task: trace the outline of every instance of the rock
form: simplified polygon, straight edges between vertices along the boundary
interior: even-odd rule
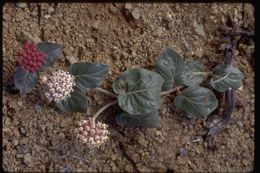
[[[4,14],[3,16],[3,20],[8,21],[9,21],[11,17],[10,18],[10,14]]]
[[[14,146],[16,146],[20,143],[19,142],[15,137],[12,142]]]
[[[159,27],[156,32],[157,32],[156,35],[160,37],[161,36],[163,32],[163,28],[161,27]]]
[[[48,19],[52,16],[50,14],[46,14],[45,16],[44,14],[44,18]]]
[[[120,10],[116,7],[114,5],[110,4],[109,9],[109,11],[113,14],[118,14],[119,15],[120,14]]]
[[[19,146],[16,152],[16,154],[24,154],[29,153],[30,150],[29,145],[23,145]]]
[[[64,57],[69,61],[70,64],[76,63],[78,61],[74,56],[70,55]]]
[[[126,3],[125,5],[125,9],[130,10],[132,8],[132,4],[130,3]]]
[[[133,12],[132,10],[132,15],[135,19],[139,19],[140,15],[140,9],[138,8],[134,8]]]
[[[73,172],[73,168],[69,165],[63,169],[62,170],[61,172]]]
[[[173,30],[175,26],[175,21],[172,21],[168,23],[168,29]]]
[[[15,5],[20,8],[26,8],[27,7],[27,3],[16,3]]]
[[[58,139],[60,140],[64,140],[65,138],[65,134],[63,132],[58,134]]]
[[[20,101],[17,102],[18,106],[23,107],[23,103]]]
[[[37,113],[41,113],[42,111],[42,107],[38,104],[34,104],[34,109]]]
[[[31,155],[32,154],[28,153],[24,156],[23,161],[24,163],[28,165],[30,164],[32,160]]]
[[[100,21],[98,20],[94,22],[92,26],[94,29],[98,30],[99,28]]]
[[[237,124],[239,128],[243,128],[244,125],[243,124],[241,121],[238,121]]]
[[[20,144],[21,145],[30,143],[29,142],[29,141],[28,137],[22,137],[19,142]]]
[[[74,50],[75,49],[71,46],[69,47],[65,47],[63,50],[63,51],[66,57],[66,55],[71,55]]]
[[[199,35],[204,36],[205,36],[204,28],[202,24],[198,24],[196,20],[194,20],[193,25],[195,28],[195,30]]]
[[[149,172],[153,171],[145,166],[141,165],[139,166],[137,166],[138,171],[143,172]]]
[[[49,15],[50,14],[54,12],[56,10],[52,7],[51,6],[48,10]]]
[[[114,155],[111,155],[111,158],[114,162],[117,158],[116,154],[112,154]]]
[[[14,136],[18,138],[20,137],[20,134],[17,128],[13,128],[12,131]]]
[[[16,157],[19,159],[24,158],[25,154],[16,154]]]
[[[186,157],[188,155],[188,151],[187,148],[181,148],[180,151],[180,156],[182,157]]]
[[[34,37],[30,34],[29,33],[24,31],[19,31],[21,32],[16,32],[16,36],[18,41],[24,42],[27,41],[31,41],[35,43],[37,43],[41,42],[41,39],[38,37]]]
[[[68,127],[68,125],[69,127],[68,120],[62,120],[61,123],[61,127]]]
[[[19,127],[21,128],[19,129],[21,134],[26,135],[26,131],[23,127]]]

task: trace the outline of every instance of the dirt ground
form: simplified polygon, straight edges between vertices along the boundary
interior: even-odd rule
[[[94,150],[89,150],[77,140],[72,132],[77,126],[78,120],[83,119],[88,115],[79,113],[72,114],[62,113],[52,104],[47,104],[41,100],[41,86],[37,85],[32,92],[23,97],[18,94],[7,93],[7,85],[14,75],[17,55],[22,46],[21,33],[28,33],[45,41],[56,42],[64,45],[63,56],[56,63],[53,69],[66,69],[72,57],[79,61],[98,62],[110,65],[110,70],[101,86],[106,89],[112,91],[111,86],[114,79],[125,70],[134,66],[143,67],[151,69],[162,48],[168,46],[174,49],[186,59],[191,58],[203,62],[208,71],[218,63],[222,63],[224,58],[223,52],[219,51],[220,37],[216,29],[220,26],[226,26],[232,22],[254,33],[254,8],[251,4],[219,3],[196,4],[186,3],[127,4],[123,3],[113,4],[61,3],[57,5],[45,3],[37,5],[32,3],[27,6],[23,4],[5,4],[3,8],[3,131],[3,167],[5,171],[78,172],[168,172],[210,172],[247,172],[252,171],[254,164],[254,105],[255,101],[254,88],[254,72],[251,55],[254,51],[254,43],[248,44],[240,44],[236,52],[236,66],[244,73],[243,90],[237,93],[247,104],[246,109],[236,108],[229,123],[216,139],[217,146],[215,151],[209,150],[207,142],[203,141],[202,136],[205,132],[202,120],[194,121],[181,116],[173,110],[173,99],[167,96],[161,99],[160,115],[162,119],[161,127],[156,129],[134,128],[136,129],[121,128],[115,122],[115,117],[119,110],[118,106],[112,106],[97,119],[109,125],[110,139],[104,146]],[[97,110],[113,99],[94,90],[87,94],[89,105],[89,115],[93,115]]]

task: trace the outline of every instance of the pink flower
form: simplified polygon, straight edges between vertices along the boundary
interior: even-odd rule
[[[77,138],[79,139],[89,147],[98,147],[103,144],[109,139],[108,134],[109,136],[109,132],[108,129],[107,131],[108,125],[100,122],[94,122],[96,121],[92,118],[88,118],[88,119],[81,121],[79,124],[80,127],[75,130]]]

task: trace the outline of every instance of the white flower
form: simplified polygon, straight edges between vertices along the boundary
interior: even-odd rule
[[[50,102],[53,100],[56,102],[61,102],[59,101],[65,100],[71,96],[71,92],[73,92],[73,86],[75,86],[75,80],[73,75],[71,75],[67,72],[60,70],[56,72],[53,72],[51,76],[47,75],[42,77],[41,79],[43,84],[45,84],[47,87],[47,95],[45,94],[47,98]]]

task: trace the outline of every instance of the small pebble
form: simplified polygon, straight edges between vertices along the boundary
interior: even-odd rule
[[[98,30],[99,28],[100,21],[98,20],[99,21],[95,21],[92,26],[94,29]]]
[[[12,142],[14,146],[16,146],[20,143],[19,142],[15,137]]]
[[[18,101],[17,103],[21,108],[23,105],[24,104],[20,101]]]
[[[72,172],[73,170],[73,169],[70,165],[66,167],[60,172]]]
[[[132,10],[132,15],[135,19],[139,19],[140,15],[140,11],[139,8],[134,8],[133,12]]]
[[[116,159],[116,154],[112,154],[114,155],[111,155],[111,158],[114,162]]]
[[[34,109],[37,113],[41,113],[42,111],[42,107],[38,104],[34,104]]]
[[[16,6],[20,8],[26,8],[27,7],[27,3],[16,3]]]
[[[126,3],[125,5],[125,9],[130,10],[132,8],[132,4],[130,3]]]
[[[45,16],[44,14],[44,18],[48,19],[52,16],[50,14],[46,14]]]
[[[181,148],[180,151],[180,156],[184,157],[188,155],[188,151],[187,148]]]
[[[49,15],[50,14],[54,12],[56,10],[52,7],[51,6],[48,10]]]
[[[24,163],[28,165],[29,164],[30,164],[32,160],[31,155],[32,154],[28,153],[24,156],[23,161]]]

